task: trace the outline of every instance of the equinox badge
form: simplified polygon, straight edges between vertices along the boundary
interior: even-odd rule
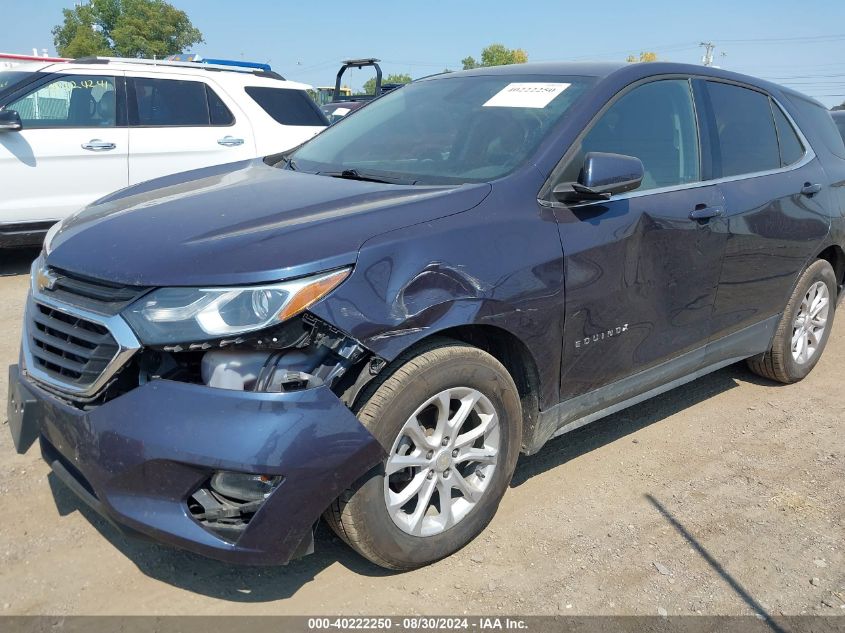
[[[626,323],[625,324],[617,327],[608,329],[599,333],[575,341],[575,347],[578,348],[585,347],[592,343],[596,343],[611,337],[617,336],[628,331],[629,325],[630,324]]]

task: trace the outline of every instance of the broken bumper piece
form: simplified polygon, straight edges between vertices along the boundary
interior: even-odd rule
[[[44,457],[59,478],[96,511],[122,529],[216,559],[243,564],[282,564],[312,550],[312,529],[321,514],[342,491],[383,459],[383,448],[327,386],[284,393],[257,393],[220,389],[158,379],[86,412],[48,394],[11,366],[8,415],[16,446],[22,452],[33,439],[39,439]]]

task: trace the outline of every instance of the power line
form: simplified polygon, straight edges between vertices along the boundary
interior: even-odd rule
[[[404,65],[408,66],[431,67],[439,67],[441,68],[448,67],[449,64],[413,61],[387,60],[382,60],[383,63],[388,64]]]
[[[792,42],[832,41],[845,40],[845,34],[833,34],[829,35],[809,36],[769,38],[726,39],[720,39],[719,41],[725,43],[743,44],[748,43],[769,43]]]
[[[664,53],[687,49],[696,48],[697,44],[687,43],[676,44],[657,46],[641,47],[640,50],[647,51],[663,52]],[[636,48],[628,48],[623,50],[611,51],[595,53],[588,55],[573,57],[569,57],[570,60],[575,61],[620,55],[636,52]],[[559,61],[556,59],[552,60],[535,60],[538,61]]]

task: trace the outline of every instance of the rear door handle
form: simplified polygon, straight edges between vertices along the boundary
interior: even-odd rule
[[[86,143],[81,145],[82,148],[91,151],[108,151],[116,149],[116,144],[114,143],[103,141],[99,139],[93,139]]]
[[[229,147],[233,147],[240,146],[244,144],[244,139],[240,138],[235,138],[231,136],[225,136],[224,138],[217,140],[218,144],[224,146]]]
[[[805,183],[801,190],[801,194],[810,197],[820,192],[822,188],[821,184],[817,184]]]
[[[701,221],[723,216],[724,214],[724,208],[719,206],[713,206],[697,205],[695,209],[690,214],[690,219],[698,221]]]

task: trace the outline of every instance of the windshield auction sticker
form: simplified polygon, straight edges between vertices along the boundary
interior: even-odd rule
[[[531,83],[511,83],[484,103],[483,107],[510,107],[533,108],[544,108],[556,97],[569,87],[571,83]]]

